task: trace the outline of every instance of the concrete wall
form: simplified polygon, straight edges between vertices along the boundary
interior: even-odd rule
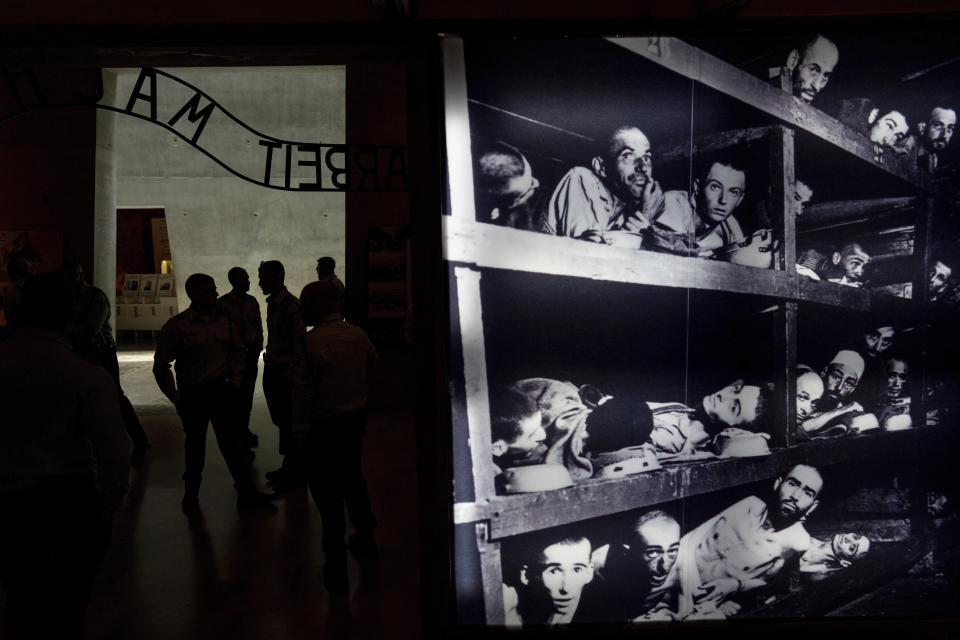
[[[165,208],[180,309],[189,304],[182,284],[191,273],[202,272],[214,277],[221,295],[230,289],[226,274],[231,266],[242,266],[251,274],[251,294],[264,299],[256,284],[258,263],[277,258],[285,264],[288,288],[297,296],[304,285],[315,279],[316,258],[327,254],[337,259],[339,276],[349,285],[350,274],[344,270],[345,240],[344,194],[325,192],[285,192],[258,186],[235,176],[177,136],[153,123],[119,114],[115,127],[117,207],[161,206]],[[173,69],[166,70],[203,91],[240,120],[261,133],[281,139],[308,142],[341,143],[345,141],[345,67],[327,67],[211,68]],[[236,128],[220,127],[212,118],[203,133],[202,144],[211,149],[230,147],[226,137],[236,135]],[[137,80],[137,70],[113,70],[117,75],[117,105],[124,108]],[[162,120],[164,104],[183,105],[193,94],[188,90],[176,95],[165,94],[159,106]],[[273,162],[274,183],[281,182],[283,162]],[[252,134],[246,142],[256,151],[258,139]]]

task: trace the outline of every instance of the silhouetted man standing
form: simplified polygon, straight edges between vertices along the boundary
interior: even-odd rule
[[[341,318],[336,289],[328,282],[314,282],[306,286],[301,295],[303,318],[313,329],[304,336],[302,356],[296,365],[293,393],[294,430],[299,444],[306,450],[308,483],[323,520],[324,584],[332,591],[345,591],[347,587],[344,506],[345,502],[356,533],[350,538],[350,549],[358,559],[372,559],[378,555],[373,533],[376,522],[372,512],[361,464],[362,446],[366,423],[366,408],[369,370],[377,361],[376,351],[364,332]]]
[[[217,312],[230,318],[231,328],[243,346],[245,363],[243,383],[240,390],[244,405],[238,412],[241,429],[245,433],[246,443],[249,447],[257,447],[259,443],[257,435],[251,431],[249,425],[259,361],[264,342],[263,337],[262,318],[257,300],[247,293],[250,287],[249,274],[240,267],[233,267],[228,273],[228,279],[233,289],[217,300]]]
[[[63,332],[72,315],[71,290],[56,272],[36,275],[21,290],[22,327],[14,337],[0,344],[0,401],[5,409],[0,425],[0,510],[4,522],[0,528],[0,581],[6,594],[6,611],[3,629],[5,638],[81,638],[84,614],[94,577],[109,544],[112,515],[121,503],[128,486],[129,444],[124,430],[115,385],[106,371],[75,354]]]
[[[333,257],[325,256],[318,259],[316,268],[318,280],[330,282],[339,292],[343,296],[345,291],[345,285],[335,273],[336,263]]]
[[[212,423],[218,444],[238,491],[238,508],[268,504],[273,497],[257,491],[245,453],[242,433],[238,427],[239,389],[242,385],[244,359],[242,347],[232,334],[228,318],[216,313],[217,291],[213,278],[205,274],[193,274],[186,280],[185,287],[192,304],[188,309],[167,321],[161,331],[155,356],[153,371],[160,390],[173,402],[182,421],[185,434],[185,491],[181,506],[186,514],[199,509],[198,497],[205,460],[206,438],[208,423]],[[176,383],[169,367],[176,360]]]
[[[282,467],[266,474],[276,491],[284,491],[304,486],[305,481],[303,469],[298,460],[299,453],[293,441],[291,408],[293,376],[292,366],[305,330],[300,314],[300,301],[288,291],[284,284],[285,270],[282,262],[271,260],[262,263],[259,269],[259,286],[267,298],[267,322],[268,332],[266,350],[264,357],[263,389],[271,418],[279,430],[279,451],[283,458]]]

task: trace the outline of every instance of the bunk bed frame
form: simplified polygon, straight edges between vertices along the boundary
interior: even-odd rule
[[[474,500],[455,502],[453,512],[455,526],[473,526],[483,588],[486,624],[503,625],[501,540],[511,536],[773,478],[795,463],[834,464],[936,447],[943,429],[923,427],[926,414],[922,392],[912,402],[913,431],[858,436],[832,441],[797,442],[793,435],[797,355],[798,303],[809,302],[863,312],[878,312],[913,323],[920,328],[922,349],[926,346],[924,318],[930,316],[925,273],[930,260],[931,226],[935,196],[929,176],[890,154],[879,158],[867,137],[773,86],[678,39],[665,37],[620,38],[610,40],[640,57],[746,103],[780,120],[784,124],[704,136],[689,144],[667,149],[657,160],[751,142],[763,142],[767,145],[771,186],[766,208],[781,241],[773,269],[764,270],[732,264],[623,249],[476,222],[463,40],[456,37],[443,38],[446,140],[450,214],[443,216],[444,258],[452,268],[451,300],[459,319]],[[496,495],[494,480],[480,283],[483,269],[522,271],[632,284],[710,290],[765,296],[778,301],[775,326],[776,385],[781,411],[771,442],[773,453],[763,461],[731,459],[686,464],[617,479],[590,479],[565,489],[530,494]],[[843,203],[819,214],[828,217],[838,210],[868,212],[884,206],[914,211],[913,299],[907,300],[799,277],[795,271],[797,237],[795,205],[793,201],[795,130],[802,130],[885,172],[915,195],[893,201]],[[915,531],[923,530],[924,510],[916,492],[912,515],[919,519]],[[901,562],[928,549],[919,541],[899,557]],[[813,604],[804,599],[803,612],[824,611],[825,603],[814,599]],[[923,366],[916,368],[924,390]],[[798,615],[783,604],[776,610]],[[875,578],[884,572],[861,570]]]

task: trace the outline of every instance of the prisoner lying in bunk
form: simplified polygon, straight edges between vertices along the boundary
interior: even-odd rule
[[[839,533],[826,540],[811,539],[811,547],[800,557],[799,572],[803,578],[815,580],[824,576],[849,567],[854,563],[864,557],[870,549],[870,539],[857,533]]]
[[[872,257],[860,242],[849,242],[831,251],[814,248],[806,250],[799,254],[795,267],[797,274],[815,280],[821,280],[852,287],[861,287],[864,283],[864,270]]]
[[[769,454],[766,438],[755,433],[765,429],[773,390],[769,383],[751,384],[738,381],[704,397],[695,409],[680,403],[648,403],[638,398],[609,396],[592,385],[577,386],[569,382],[543,378],[531,378],[491,389],[491,447],[499,489],[506,492],[508,483],[516,490],[518,473],[506,474],[504,470],[535,465],[562,465],[575,482],[598,475],[606,477],[651,471],[664,462],[682,462],[717,457],[749,457]]]

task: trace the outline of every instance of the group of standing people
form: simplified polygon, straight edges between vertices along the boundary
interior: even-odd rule
[[[165,323],[160,334],[153,369],[159,387],[176,407],[185,431],[184,514],[198,512],[208,424],[213,426],[218,444],[238,491],[237,508],[267,508],[279,494],[308,485],[323,519],[324,582],[329,589],[341,591],[347,589],[344,502],[355,529],[348,548],[360,559],[373,559],[378,554],[373,532],[375,523],[361,466],[362,443],[365,429],[368,376],[378,357],[365,332],[343,319],[344,286],[334,272],[335,264],[331,258],[320,258],[317,267],[318,281],[306,285],[298,298],[286,288],[284,264],[274,259],[259,264],[259,287],[267,297],[266,337],[263,332],[259,302],[249,293],[250,277],[241,266],[227,272],[232,290],[219,298],[212,276],[193,273],[184,283],[191,306]],[[282,466],[264,475],[275,492],[261,493],[253,477],[251,451],[260,441],[249,427],[260,354],[264,348],[263,389],[271,419],[278,429]]]
[[[378,357],[365,332],[343,319],[344,288],[329,257],[318,261],[318,281],[305,286],[298,299],[285,288],[283,263],[274,260],[260,264],[260,287],[267,296],[267,336],[264,340],[259,304],[249,291],[249,275],[239,266],[228,273],[232,291],[218,299],[215,281],[207,274],[192,274],[184,283],[191,305],[163,326],[155,355],[154,373],[159,386],[175,406],[185,432],[184,513],[197,513],[208,423],[212,426],[238,493],[238,508],[259,508],[271,513],[278,493],[308,484],[323,519],[324,583],[330,592],[347,590],[346,549],[362,561],[376,558],[375,524],[361,465],[369,372]],[[3,635],[10,638],[81,638],[85,609],[97,570],[109,546],[113,518],[128,488],[130,464],[143,458],[151,445],[129,400],[122,391],[107,294],[85,282],[80,264],[67,261],[56,271],[28,275],[17,289],[15,322],[0,339],[0,401],[6,409],[0,427],[0,507],[5,517],[0,532],[0,581],[4,594]],[[271,474],[276,494],[261,493],[253,477],[251,449],[259,444],[249,425],[259,357],[265,343],[264,389],[272,419],[280,429],[283,466]],[[356,533],[345,542],[345,502]]]

